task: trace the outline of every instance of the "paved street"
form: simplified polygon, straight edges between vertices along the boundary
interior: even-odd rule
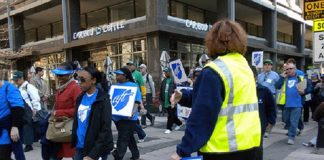
[[[287,140],[287,136],[285,135],[287,131],[283,129],[283,126],[281,122],[278,122],[274,128],[270,137],[264,140],[264,145],[265,149],[264,154],[264,160],[324,160],[324,151],[321,149],[319,154],[312,154],[312,148],[307,148],[302,145],[302,142],[306,142],[312,138],[317,132],[316,128],[316,123],[312,122],[305,126],[304,132],[296,138],[295,145],[291,146],[286,144]],[[148,138],[142,143],[138,144],[141,155],[141,160],[165,160],[169,159],[170,155],[175,151],[175,147],[184,133],[183,131],[184,127],[183,126],[182,131],[175,131],[170,134],[164,134],[166,123],[166,117],[156,117],[156,125],[153,127],[149,127],[145,129],[146,133],[148,134]],[[40,145],[35,143],[34,147],[34,151],[26,153],[28,160],[41,160],[40,149]],[[114,139],[116,139],[117,132],[113,124],[113,129]],[[129,150],[124,159],[129,159],[130,155],[131,157]],[[109,156],[109,160],[113,160],[112,156]],[[137,138],[137,135],[134,136]]]

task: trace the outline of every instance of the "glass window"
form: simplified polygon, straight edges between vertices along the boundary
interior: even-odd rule
[[[206,16],[205,14],[206,18],[205,16],[206,20],[206,23],[210,24],[214,24],[217,20],[217,16],[218,18],[217,13],[208,11],[206,11]]]
[[[280,42],[284,42],[284,34],[281,32],[277,32],[277,40]]]
[[[248,22],[247,28],[248,26],[248,30],[247,30],[249,35],[252,35],[257,36],[258,34],[258,30],[257,25],[256,25],[249,23]]]
[[[107,47],[109,57],[110,56],[117,55],[118,53],[118,45],[116,44],[111,44],[113,45],[108,45]]]
[[[11,47],[9,45],[8,32],[8,28],[7,24],[3,25],[0,25],[0,48],[7,48]]]
[[[134,17],[133,13],[134,15],[133,1],[130,1],[128,2],[113,6],[110,9],[111,13],[110,17],[111,15],[111,21],[113,22],[123,20],[127,20],[132,18]]]
[[[85,30],[87,27],[87,25],[86,14],[82,14],[80,18],[81,20],[81,30]]]
[[[53,36],[63,35],[63,21],[57,21],[59,22],[54,22],[53,25]]]
[[[136,17],[140,17],[146,15],[146,0],[136,0],[135,3]]]
[[[38,29],[38,41],[41,40],[45,40],[46,38],[50,38],[51,36],[51,27],[48,23],[48,25],[40,26]]]
[[[95,11],[87,13],[87,20],[88,24],[87,28],[94,27],[92,26],[97,26],[105,24],[109,23],[108,22],[108,15],[107,8],[105,8]]]
[[[191,7],[188,7],[188,19],[203,23],[204,23],[204,14],[203,10]]]
[[[186,14],[185,14],[186,12],[185,5],[181,3],[173,1],[171,1],[171,8],[170,13],[171,11],[170,15],[173,16],[185,19],[186,18]]]
[[[285,43],[292,44],[292,35],[285,34]]]
[[[33,29],[27,30],[25,30],[25,43],[31,42],[35,42],[36,40],[36,30],[34,27]]]
[[[123,42],[125,43],[120,43],[119,46],[119,54],[127,54],[132,52],[132,43],[130,42]]]
[[[136,40],[132,43],[134,43],[133,46],[133,50],[134,52],[145,51],[146,49],[146,47],[145,40]]]

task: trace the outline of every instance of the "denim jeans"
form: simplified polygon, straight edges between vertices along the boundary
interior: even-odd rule
[[[285,107],[284,110],[285,119],[287,119],[284,121],[289,122],[288,135],[289,139],[294,139],[296,135],[296,132],[300,118],[301,114],[301,108],[299,107]]]
[[[83,160],[83,159],[86,155],[84,153],[83,149],[77,148],[76,147],[76,151],[75,154],[73,158],[73,160]],[[108,155],[103,155],[105,156],[101,156],[101,160],[107,160]]]
[[[139,139],[143,139],[146,135],[146,134],[142,128],[139,123],[139,121],[138,121],[135,126],[135,131],[137,134],[139,138]]]

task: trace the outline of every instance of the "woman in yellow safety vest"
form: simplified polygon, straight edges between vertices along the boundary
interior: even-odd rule
[[[246,33],[238,23],[228,20],[222,20],[215,23],[205,38],[205,42],[208,49],[208,56],[215,60],[209,63],[205,66],[197,80],[193,90],[192,105],[192,111],[187,121],[185,133],[180,144],[178,144],[176,153],[171,156],[171,159],[178,160],[182,157],[189,157],[191,153],[198,151],[198,154],[203,156],[203,160],[256,160],[256,156],[258,152],[257,148],[260,146],[261,132],[255,81],[251,70],[246,59],[244,57],[247,45],[247,37]]]

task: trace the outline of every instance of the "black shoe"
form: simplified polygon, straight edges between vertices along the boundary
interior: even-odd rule
[[[32,145],[26,145],[24,149],[24,152],[28,152],[33,150],[33,149]]]
[[[155,116],[153,116],[152,115],[151,126],[154,126],[155,120]]]

